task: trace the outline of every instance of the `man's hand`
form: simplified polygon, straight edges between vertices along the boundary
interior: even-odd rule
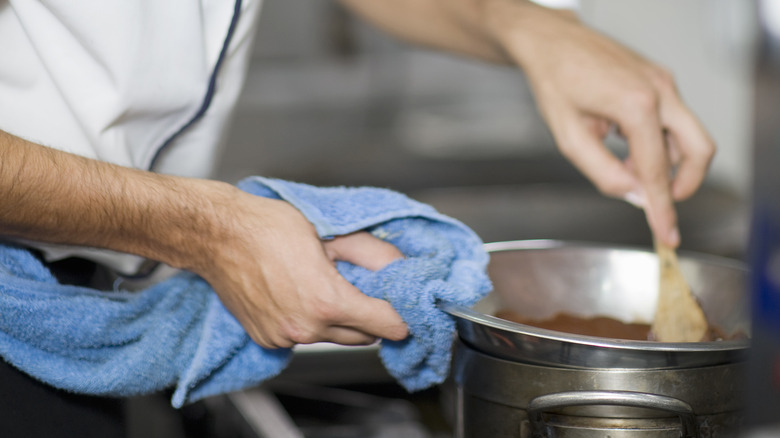
[[[335,268],[335,260],[344,260],[376,271],[403,255],[393,246],[366,233],[357,233],[322,243],[311,225],[300,212],[286,202],[260,198],[236,190],[218,202],[224,227],[221,237],[212,241],[213,247],[196,271],[212,285],[226,306],[259,345],[269,348],[286,348],[294,345],[326,341],[350,345],[371,344],[377,337],[399,340],[407,336],[406,325],[388,302],[367,296],[345,280]]]
[[[528,3],[523,6],[494,10],[495,24],[507,53],[523,67],[531,83],[541,111],[548,123],[563,154],[606,195],[623,198],[644,207],[652,230],[657,237],[669,246],[677,246],[679,242],[674,202],[691,196],[702,183],[715,150],[714,143],[695,117],[682,101],[668,72],[607,38],[585,27],[570,15],[563,14]],[[629,142],[630,158],[624,163],[606,149],[601,141],[612,125],[616,125]]]

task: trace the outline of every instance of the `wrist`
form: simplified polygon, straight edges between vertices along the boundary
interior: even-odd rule
[[[532,73],[533,67],[541,57],[548,55],[544,42],[559,38],[561,33],[573,25],[579,26],[579,21],[575,14],[570,11],[550,9],[527,0],[483,0],[483,18],[487,31],[499,46],[503,48],[508,58],[528,73]]]
[[[148,246],[144,249],[149,252],[148,257],[161,261],[172,266],[201,274],[212,262],[214,253],[219,249],[214,246],[230,240],[232,236],[228,227],[231,211],[228,207],[241,192],[236,187],[220,181],[162,176],[167,180],[166,198],[164,210],[160,211],[161,217],[155,222],[161,226],[148,230]]]

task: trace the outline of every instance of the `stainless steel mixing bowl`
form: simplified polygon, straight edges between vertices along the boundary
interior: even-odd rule
[[[485,246],[491,254],[489,270],[495,288],[487,297],[472,308],[443,303],[442,308],[456,318],[459,338],[470,347],[495,357],[521,362],[559,367],[664,369],[709,366],[743,360],[749,344],[747,339],[692,343],[664,343],[648,341],[632,341],[579,335],[548,330],[511,322],[491,316],[499,309],[508,310],[533,319],[543,319],[562,313],[583,317],[606,316],[625,322],[652,323],[657,300],[658,265],[655,253],[648,249],[543,240],[490,243]],[[747,268],[735,261],[721,258],[680,253],[680,267],[710,322],[729,336],[739,333],[750,334],[749,309],[746,292]]]

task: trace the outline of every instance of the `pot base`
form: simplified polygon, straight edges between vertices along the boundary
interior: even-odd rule
[[[456,342],[453,375],[457,387],[456,434],[458,438],[485,437],[519,437],[524,438],[547,437],[681,437],[723,438],[736,436],[743,419],[743,363],[677,370],[579,369],[548,367],[499,359],[479,352],[460,342]]]

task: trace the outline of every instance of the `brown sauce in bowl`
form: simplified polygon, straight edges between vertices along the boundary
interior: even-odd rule
[[[601,316],[593,317],[581,317],[564,313],[557,314],[550,318],[539,320],[529,319],[509,310],[499,310],[494,316],[509,321],[539,328],[574,334],[606,338],[642,341],[654,341],[650,325],[641,323],[626,323],[613,318]],[[708,333],[702,342],[710,341],[742,339],[747,337],[741,332],[728,337],[724,332],[717,327],[710,327]]]

